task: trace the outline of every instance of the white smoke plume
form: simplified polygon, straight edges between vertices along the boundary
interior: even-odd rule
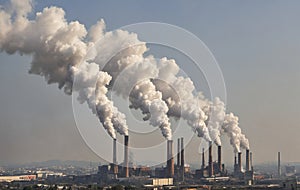
[[[226,134],[227,134],[230,139],[230,142],[233,147],[235,152],[239,152],[241,151],[240,148],[249,149],[249,142],[247,138],[246,138],[244,134],[242,134],[240,127],[239,129],[238,117],[236,116],[232,113],[225,115],[224,122],[222,128]]]
[[[199,137],[202,137],[208,141],[214,141],[216,145],[221,145],[221,136],[224,132],[227,134],[233,147],[235,152],[240,151],[240,148],[249,149],[249,142],[239,127],[238,122],[233,122],[238,118],[230,114],[230,116],[226,115],[225,108],[225,104],[219,98],[215,98],[212,102],[204,97],[202,93],[198,92],[196,101],[193,95],[193,92],[195,88],[192,82],[188,78],[176,77],[179,69],[174,60],[168,60],[164,58],[160,62],[160,73],[159,80],[154,80],[154,83],[159,91],[163,93],[163,98],[166,102],[169,108],[168,116],[181,117],[187,120],[189,124],[193,127],[198,134]],[[193,107],[196,105],[201,108]],[[196,118],[200,120],[194,120],[193,118]],[[161,82],[161,80],[166,81],[168,82]]]
[[[200,95],[198,97],[200,102],[203,103],[204,103],[202,107],[203,110],[208,117],[208,118],[205,122],[208,128],[211,138],[215,143],[217,145],[221,145],[221,131],[224,120],[225,114],[225,105],[219,98],[215,98],[212,103],[210,101],[203,99],[206,101],[201,101],[204,97]]]
[[[245,149],[249,149],[249,141],[246,137],[242,132],[238,122],[238,117],[233,115],[233,113],[227,114],[226,115],[225,108],[225,104],[219,98],[215,98],[212,102],[208,100],[200,93],[198,96],[200,104],[202,108],[202,109],[208,117],[209,118],[205,121],[208,127],[210,135],[212,139],[215,143],[217,145],[221,145],[221,140],[220,138],[222,134],[227,134],[230,140],[230,142],[233,147],[235,152],[240,152],[241,148]]]
[[[199,137],[203,137],[206,141],[211,141],[208,129],[205,123],[207,117],[203,111],[199,106],[197,98],[193,94],[195,90],[194,84],[190,78],[185,78],[177,75],[179,71],[179,68],[174,59],[161,58],[158,63],[159,71],[159,80],[154,80],[157,89],[163,93],[163,97],[169,108],[168,116],[177,117],[182,117],[192,128],[197,133]],[[174,89],[176,89],[176,93],[174,93]],[[163,80],[165,82],[159,82]]]
[[[91,110],[97,115],[103,126],[114,139],[117,133],[128,135],[128,130],[125,115],[120,112],[106,95],[109,90],[113,91],[124,98],[130,100],[130,108],[139,109],[145,115],[144,120],[148,120],[151,125],[160,128],[165,138],[172,139],[172,132],[169,117],[182,118],[187,122],[198,135],[208,141],[214,140],[217,145],[221,145],[220,135],[225,132],[229,137],[235,151],[239,152],[241,148],[249,148],[249,142],[238,126],[238,118],[231,113],[226,115],[224,102],[217,98],[211,102],[206,99],[201,94],[197,93],[191,78],[179,76],[179,68],[174,59],[163,58],[158,60],[151,56],[143,57],[147,50],[146,43],[139,41],[137,35],[123,30],[106,31],[105,21],[100,20],[87,31],[85,27],[77,21],[66,22],[64,9],[54,7],[46,8],[41,12],[37,12],[34,20],[28,20],[27,14],[32,11],[32,0],[11,0],[10,4],[5,7],[0,7],[0,49],[10,54],[16,53],[33,55],[29,73],[43,76],[48,84],[57,83],[59,88],[63,88],[66,94],[70,94],[74,91],[79,93],[78,100],[82,103],[86,102]]]
[[[95,56],[93,60],[106,72],[112,76],[112,83],[111,81],[112,90],[126,99],[129,98],[131,104],[129,108],[140,109],[145,116],[143,120],[149,120],[150,125],[160,128],[164,137],[170,140],[172,137],[171,125],[167,114],[168,110],[166,103],[162,100],[162,96],[161,92],[157,91],[154,85],[150,79],[158,76],[159,71],[156,64],[156,60],[151,56],[144,58],[143,55],[147,49],[145,43],[138,40],[137,35],[126,31],[119,30],[112,32],[104,32],[104,24],[98,23],[91,28],[98,30],[102,30],[102,34],[100,39],[94,46]],[[94,36],[90,37],[94,39],[98,38]],[[119,82],[115,83],[116,79]]]
[[[73,89],[79,92],[79,98],[80,102],[87,102],[93,113],[97,114],[104,127],[114,139],[116,135],[115,130],[122,134],[127,134],[128,132],[124,114],[120,113],[110,100],[106,96],[107,89],[106,87],[112,78],[108,74],[99,70],[99,66],[95,64],[91,64],[83,61],[86,55],[88,46],[84,39],[87,35],[87,31],[83,25],[76,21],[68,23],[65,18],[65,12],[60,8],[54,7],[46,8],[41,12],[37,12],[35,20],[28,20],[26,17],[31,10],[31,0],[23,1],[13,0],[5,9],[0,9],[0,45],[1,51],[5,51],[10,54],[18,52],[21,54],[31,54],[33,57],[29,73],[43,76],[46,80],[48,84],[54,83],[58,83],[59,88],[64,88],[65,94],[71,94]],[[74,76],[76,79],[76,87],[72,89]]]

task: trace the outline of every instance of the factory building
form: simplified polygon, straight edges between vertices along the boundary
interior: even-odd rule
[[[17,175],[13,176],[0,176],[0,182],[5,182],[20,181],[29,181],[36,180],[36,175]]]

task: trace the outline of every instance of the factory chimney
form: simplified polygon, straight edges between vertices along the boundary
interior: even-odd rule
[[[129,140],[129,136],[127,135],[125,135],[124,142],[124,165],[125,173],[125,177],[129,177],[129,172],[128,157],[128,152]]]
[[[167,177],[174,177],[174,166],[173,151],[173,140],[168,140],[167,143]]]
[[[218,149],[218,163],[219,171],[221,174],[222,168],[222,151],[221,150],[222,148],[219,144]]]
[[[180,150],[181,152],[180,147],[180,138],[178,138],[177,141],[177,166],[179,167],[181,163],[180,160]]]
[[[250,152],[250,165],[252,172],[253,170],[253,163],[252,156],[252,152]]]
[[[278,152],[278,177],[281,177],[281,154],[282,153]]]
[[[238,171],[241,172],[242,170],[242,153],[240,152],[238,152]]]
[[[114,178],[117,179],[118,169],[117,161],[116,156],[116,138],[114,138],[113,141],[113,163],[111,165],[111,169],[114,175]]]
[[[205,158],[204,147],[202,150],[202,164],[201,168],[204,169],[205,167]]]
[[[212,153],[212,141],[210,141],[209,144],[209,156],[208,160],[209,160],[208,164],[209,170],[209,176],[212,177],[213,175],[213,168]]]
[[[184,153],[184,140],[182,136],[181,141],[181,166],[183,169],[185,164]]]
[[[237,158],[235,153],[234,158],[234,165],[238,164],[237,163]]]
[[[236,173],[238,169],[237,166],[237,157],[235,153],[234,156],[234,172]]]
[[[117,159],[116,156],[117,158],[116,154],[116,150],[117,152],[116,147],[116,138],[114,138],[113,141],[113,164],[117,164],[117,160],[116,162]]]
[[[184,181],[185,173],[185,166],[184,151],[184,139],[185,138],[181,137],[181,171],[182,181]]]
[[[249,155],[250,153],[249,149],[246,149],[246,171],[250,171],[250,155]]]

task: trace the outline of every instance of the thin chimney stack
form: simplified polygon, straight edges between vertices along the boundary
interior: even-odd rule
[[[282,153],[278,152],[278,177],[281,177],[281,154]]]
[[[113,142],[113,164],[117,164],[117,159],[116,156],[117,158],[116,154],[116,150],[117,152],[116,147],[116,140],[114,137]]]
[[[242,153],[240,152],[238,152],[238,169],[240,173],[242,170]]]
[[[180,150],[181,152],[180,147],[180,138],[178,138],[177,141],[177,166],[179,167],[181,163],[180,158],[181,154],[180,156]]]
[[[205,156],[204,147],[202,150],[202,164],[201,168],[204,169],[205,167]]]
[[[129,136],[127,135],[125,135],[124,142],[124,162],[125,176],[126,178],[129,177],[129,168],[128,159],[129,161],[128,156],[129,156],[128,152],[129,140]]]
[[[210,141],[209,144],[209,160],[208,164],[209,168],[209,175],[210,177],[214,175],[213,172],[213,162],[212,158],[213,160],[212,155],[212,141]]]
[[[249,155],[250,153],[249,149],[246,149],[246,171],[250,171],[250,155]]]
[[[167,143],[167,177],[174,177],[174,166],[173,151],[173,140],[168,140]]]
[[[185,163],[184,154],[184,140],[182,136],[181,141],[181,167],[185,168],[184,167]]]
[[[250,152],[250,165],[252,172],[253,170],[253,163],[252,156],[252,152]]]
[[[219,144],[218,149],[218,162],[219,172],[223,171],[222,170],[222,152],[221,154],[222,150],[221,151],[222,148]]]

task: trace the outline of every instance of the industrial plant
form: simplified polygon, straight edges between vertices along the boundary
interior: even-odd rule
[[[109,32],[103,19],[88,28],[78,21],[69,21],[63,9],[55,6],[46,7],[32,15],[34,8],[31,0],[18,1],[12,0],[6,5],[0,5],[0,26],[5,29],[0,32],[0,53],[30,55],[32,59],[28,73],[43,77],[48,84],[55,84],[67,95],[78,101],[73,102],[73,113],[76,117],[75,104],[84,104],[90,113],[94,115],[96,120],[112,140],[112,158],[111,163],[99,164],[98,170],[87,174],[78,173],[65,175],[58,170],[52,173],[47,170],[31,170],[26,173],[10,176],[3,172],[0,177],[0,182],[9,183],[16,181],[22,181],[46,184],[93,184],[102,189],[111,189],[112,185],[130,186],[137,189],[292,189],[298,189],[296,168],[292,165],[285,166],[285,176],[282,175],[281,158],[281,152],[278,153],[278,161],[277,176],[256,173],[253,163],[253,154],[250,150],[250,142],[240,127],[238,116],[226,109],[226,90],[223,76],[214,57],[203,42],[194,35],[187,42],[184,37],[177,42],[183,42],[200,57],[203,57],[203,68],[197,65],[197,59],[188,56],[190,52],[179,51],[196,65],[208,86],[209,92],[204,93],[201,87],[196,86],[200,76],[195,71],[195,76],[188,76],[180,66],[185,64],[178,64],[173,55],[152,55],[147,40],[125,27]],[[127,125],[136,118],[130,118],[130,114],[121,108],[124,104],[118,105],[117,99],[113,99],[113,95],[118,96],[131,109],[137,110],[142,116],[143,121],[148,125],[160,130],[162,136],[165,140],[166,146],[161,154],[165,155],[165,162],[153,167],[142,165],[135,165],[129,160],[130,144],[130,129]],[[208,144],[208,150],[204,149],[199,157],[199,163],[198,168],[191,168],[185,158],[184,138],[173,139],[174,132],[171,123],[180,119],[184,121],[189,130]],[[229,170],[222,159],[223,155],[221,139],[222,134],[229,138],[234,153],[232,154],[233,170]],[[124,137],[124,159],[117,161],[117,135]],[[169,34],[180,34],[181,29],[168,24],[168,37],[174,36]],[[216,92],[210,92],[214,84],[218,84]],[[155,29],[149,22],[146,28]],[[199,41],[196,47],[190,44],[195,41]],[[164,46],[170,43],[162,43],[158,41],[157,44]],[[155,36],[160,32],[149,31]],[[209,78],[219,79],[212,83]],[[207,72],[211,73],[212,77],[206,77]],[[101,143],[101,138],[95,138],[97,142]],[[175,46],[170,45],[171,49],[177,50]],[[192,74],[193,67],[189,66],[189,70]],[[177,31],[169,30],[175,27]],[[10,189],[11,184],[5,184]],[[46,119],[50,114],[45,114]],[[92,125],[89,123],[82,126]]]
[[[98,174],[100,182],[104,184],[117,183],[143,184],[147,188],[167,187],[171,188],[180,185],[187,187],[192,186],[213,185],[219,184],[220,185],[244,185],[249,186],[254,185],[254,173],[252,163],[252,153],[247,149],[244,155],[240,152],[233,156],[234,160],[234,173],[228,173],[225,165],[222,161],[222,146],[217,146],[210,141],[207,156],[204,148],[201,155],[202,159],[201,168],[192,171],[189,166],[185,162],[184,138],[177,138],[177,155],[174,154],[174,144],[173,140],[167,140],[166,153],[167,162],[162,166],[153,167],[143,166],[135,166],[129,163],[128,152],[130,147],[129,144],[129,137],[127,134],[124,138],[124,159],[122,163],[118,165],[117,160],[116,139],[113,139],[113,145],[112,150],[113,158],[113,162],[107,165],[102,165],[98,167]],[[213,151],[217,150],[217,159],[213,158]],[[243,169],[243,159],[245,162],[245,169]]]

